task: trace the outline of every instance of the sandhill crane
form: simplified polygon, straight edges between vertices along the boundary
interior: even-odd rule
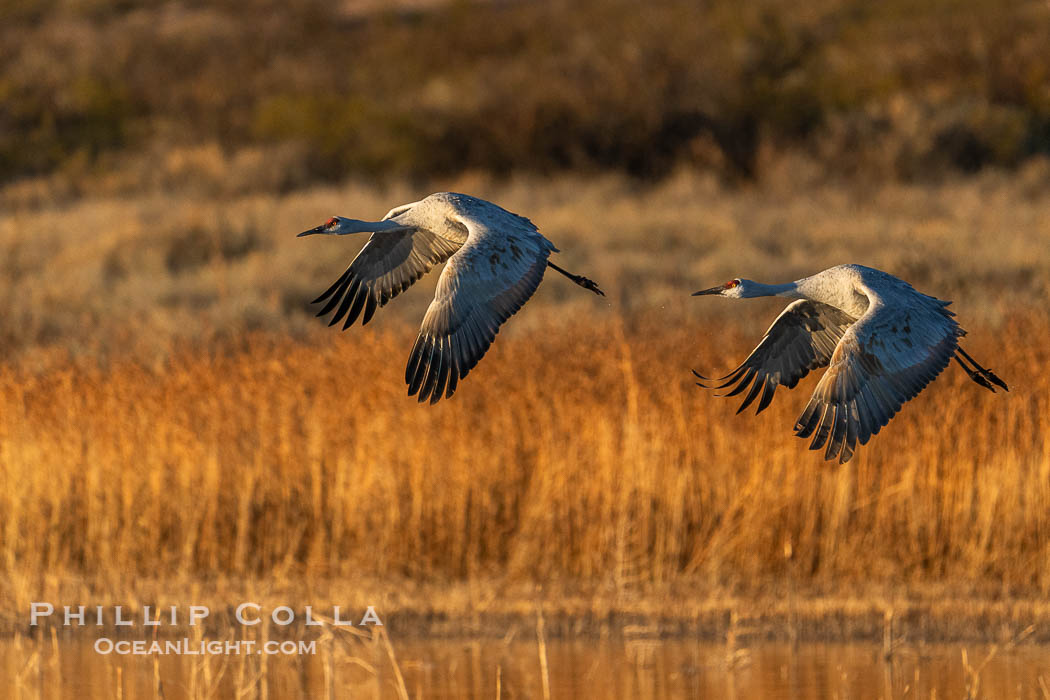
[[[336,217],[297,236],[317,234],[342,235],[370,231],[371,237],[339,279],[311,303],[326,302],[317,315],[323,316],[334,310],[329,326],[345,318],[343,331],[361,317],[366,325],[376,310],[404,291],[434,266],[447,260],[406,367],[405,379],[410,397],[418,392],[418,402],[451,397],[458,384],[479,361],[494,340],[501,324],[517,311],[536,290],[548,266],[584,288],[605,296],[594,281],[567,271],[548,260],[549,254],[559,250],[529,221],[490,202],[464,194],[440,192],[416,202],[394,207],[378,223]]]
[[[738,368],[718,380],[717,387],[702,383],[713,381],[694,371],[702,388],[731,389],[724,396],[736,396],[751,386],[737,413],[741,412],[761,394],[757,412],[764,410],[772,400],[777,384],[792,388],[813,369],[828,367],[793,430],[800,439],[814,435],[809,449],[816,450],[827,444],[824,457],[844,463],[853,456],[857,443],[866,444],[902,407],[946,368],[953,357],[974,382],[994,392],[996,386],[1008,391],[1007,385],[991,371],[981,366],[958,345],[965,332],[946,308],[950,303],[918,292],[910,284],[882,271],[858,265],[840,265],[791,283],[767,285],[740,278],[693,294],[743,298],[777,296],[794,299],[770,326],[760,343]]]

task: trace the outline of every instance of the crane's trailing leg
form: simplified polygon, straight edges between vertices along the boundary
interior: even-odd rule
[[[954,358],[957,362],[975,383],[988,389],[994,393],[995,389],[994,384],[1009,392],[1008,386],[996,375],[990,370],[981,366],[969,355],[960,346],[956,351]],[[963,358],[969,363],[972,367],[963,362]]]
[[[548,266],[562,274],[578,285],[595,293],[601,296],[605,296],[604,292],[600,289],[596,283],[588,278],[578,275],[573,274],[549,261]]]

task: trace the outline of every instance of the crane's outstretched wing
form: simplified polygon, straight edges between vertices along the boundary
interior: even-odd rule
[[[441,274],[434,299],[429,307],[407,364],[405,376],[409,395],[419,394],[418,400],[435,402],[453,394],[459,381],[477,364],[494,340],[501,324],[517,311],[532,295],[542,279],[553,246],[535,231],[520,227],[513,234],[497,233],[475,221],[465,221],[471,230],[467,243],[449,260]]]
[[[724,383],[711,387],[698,382],[701,387],[718,389],[733,388],[723,396],[736,396],[751,387],[736,413],[743,411],[762,393],[756,413],[760,413],[771,403],[778,384],[791,389],[812,370],[827,365],[838,342],[856,319],[835,307],[807,300],[799,300],[788,305],[772,324],[756,348],[735,370],[716,380]],[[704,381],[708,379],[694,371],[695,375]]]
[[[798,437],[806,438],[815,433],[809,449],[817,450],[826,444],[825,459],[837,459],[843,464],[851,458],[858,442],[863,445],[893,417],[905,402],[914,397],[946,368],[958,347],[958,338],[964,333],[945,308],[946,303],[928,298],[937,303],[921,307],[889,306],[873,302],[866,313],[843,335],[831,358],[829,368],[819,382],[809,403],[796,423],[795,432]]]
[[[410,286],[435,265],[445,261],[460,248],[461,243],[449,240],[422,228],[408,227],[374,232],[343,274],[333,285],[311,303],[318,303],[329,299],[316,316],[323,316],[336,308],[329,325],[335,325],[345,316],[344,330],[353,324],[363,311],[363,324],[367,324],[377,308],[382,306]]]

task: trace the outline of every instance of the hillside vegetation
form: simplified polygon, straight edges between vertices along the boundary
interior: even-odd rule
[[[1050,148],[1050,6],[1032,0],[940,0],[936,2],[823,0],[813,3],[662,0],[640,6],[627,0],[413,3],[228,1],[135,3],[123,0],[6,1],[0,9],[0,182],[48,173],[77,188],[140,187],[163,177],[172,149],[209,146],[250,161],[265,152],[266,174],[225,185],[234,189],[285,189],[347,177],[444,177],[472,169],[491,173],[613,170],[646,179],[662,177],[681,164],[710,169],[732,182],[761,177],[774,159],[787,152],[804,152],[830,172],[915,181],[995,166],[1013,168]],[[99,179],[99,173],[124,173],[122,178]]]

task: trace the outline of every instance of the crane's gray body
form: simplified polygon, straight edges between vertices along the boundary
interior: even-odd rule
[[[476,365],[494,340],[500,326],[530,298],[542,279],[551,253],[558,250],[530,221],[490,202],[465,194],[442,192],[393,209],[378,223],[334,216],[323,225],[298,235],[372,232],[372,236],[341,277],[314,302],[326,302],[318,316],[334,311],[330,326],[345,318],[344,330],[361,317],[363,325],[371,319],[376,309],[385,305],[437,264],[446,262],[405,371],[410,396],[418,392],[420,402],[451,396],[460,380]],[[550,265],[580,285],[602,294],[593,282]]]
[[[878,269],[855,264],[839,265],[790,283],[769,285],[741,279],[738,293],[723,294],[730,297],[747,298],[766,296],[778,296],[795,299],[804,299],[832,306],[859,320],[872,303],[910,309],[920,309],[950,318],[952,314],[942,310],[951,303],[917,292],[909,283]]]
[[[486,237],[486,245],[496,250],[523,241],[550,252],[557,252],[557,248],[539,232],[536,226],[528,219],[513,213],[491,202],[469,195],[451,192],[441,192],[432,194],[418,202],[402,205],[391,210],[384,218],[405,226],[427,230],[447,240],[463,244],[467,243],[472,230],[477,235]]]
[[[778,385],[792,387],[814,368],[828,367],[794,428],[799,438],[813,436],[811,450],[826,446],[825,459],[850,460],[858,443],[863,445],[885,425],[901,407],[944,370],[954,357],[974,381],[994,391],[993,386],[1007,387],[993,372],[979,366],[959,346],[959,338],[965,335],[945,301],[917,292],[910,284],[878,269],[857,265],[841,265],[793,282],[769,285],[740,278],[696,294],[716,294],[732,298],[779,296],[795,300],[773,323],[754,352],[716,388],[732,388],[727,395],[737,395],[750,387],[740,410],[761,396],[758,412],[768,406]]]

